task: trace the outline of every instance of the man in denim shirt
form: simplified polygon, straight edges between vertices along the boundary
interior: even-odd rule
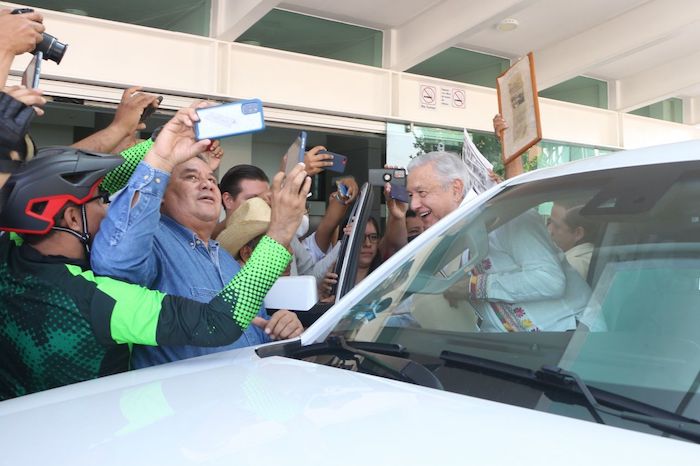
[[[200,156],[174,167],[172,174],[156,169],[143,161],[138,165],[127,186],[114,200],[95,238],[91,260],[95,273],[112,276],[171,294],[190,298],[197,301],[209,302],[240,269],[238,263],[210,237],[217,223],[221,207],[221,195],[207,157]],[[229,346],[210,348],[186,346],[152,347],[135,347],[132,356],[132,367],[139,368],[221,351],[269,342],[268,332],[286,338],[298,336],[303,329],[296,315],[288,311],[278,311],[271,319],[262,307],[258,315],[270,320],[265,331],[251,325],[238,340]]]

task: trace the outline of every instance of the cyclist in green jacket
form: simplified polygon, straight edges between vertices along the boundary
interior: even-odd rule
[[[103,216],[108,195],[99,187],[105,175],[123,162],[122,157],[88,153],[71,148],[49,148],[43,150],[10,177],[0,194],[4,207],[0,216],[0,229],[11,232],[0,237],[0,376],[0,400],[128,370],[129,344],[221,346],[235,341],[250,323],[263,326],[255,317],[266,293],[291,260],[288,245],[301,220],[310,183],[301,164],[286,177],[280,172],[273,183],[273,224],[249,262],[214,299],[207,303],[199,303],[94,274],[89,269],[89,246]],[[206,150],[209,140],[195,142],[192,127],[197,118],[194,108],[181,109],[162,131],[145,157],[157,170],[166,170]]]

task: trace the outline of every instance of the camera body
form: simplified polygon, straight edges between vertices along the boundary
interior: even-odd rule
[[[33,52],[43,52],[43,60],[51,60],[58,64],[59,64],[63,57],[67,48],[67,44],[61,42],[55,37],[47,33],[42,33],[42,41],[38,44]],[[21,14],[34,12],[34,10],[30,8],[20,8],[12,10],[11,14]]]
[[[370,169],[369,171],[368,178],[369,184],[373,186],[383,186],[387,182],[404,187],[406,186],[406,169]]]

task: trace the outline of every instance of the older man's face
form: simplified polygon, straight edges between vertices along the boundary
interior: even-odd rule
[[[193,158],[188,161],[176,166],[173,171],[163,199],[163,212],[184,226],[194,230],[203,224],[209,224],[213,227],[218,221],[221,208],[221,195],[217,185],[217,181],[211,169],[207,163],[198,158]]]
[[[432,162],[428,164],[412,169],[408,175],[407,188],[411,197],[411,203],[410,208],[415,211],[418,218],[420,218],[426,229],[454,210],[459,206],[463,198],[461,181],[453,181],[447,185],[443,185],[435,172]]]

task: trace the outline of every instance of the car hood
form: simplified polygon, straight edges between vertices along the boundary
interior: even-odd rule
[[[21,397],[0,403],[0,437],[3,445],[2,464],[68,464],[72,465],[197,464],[255,465],[268,464],[393,464],[412,465],[441,464],[556,465],[625,463],[634,465],[697,464],[699,446],[591,423],[281,357],[259,358],[253,349],[246,348],[117,375]]]

